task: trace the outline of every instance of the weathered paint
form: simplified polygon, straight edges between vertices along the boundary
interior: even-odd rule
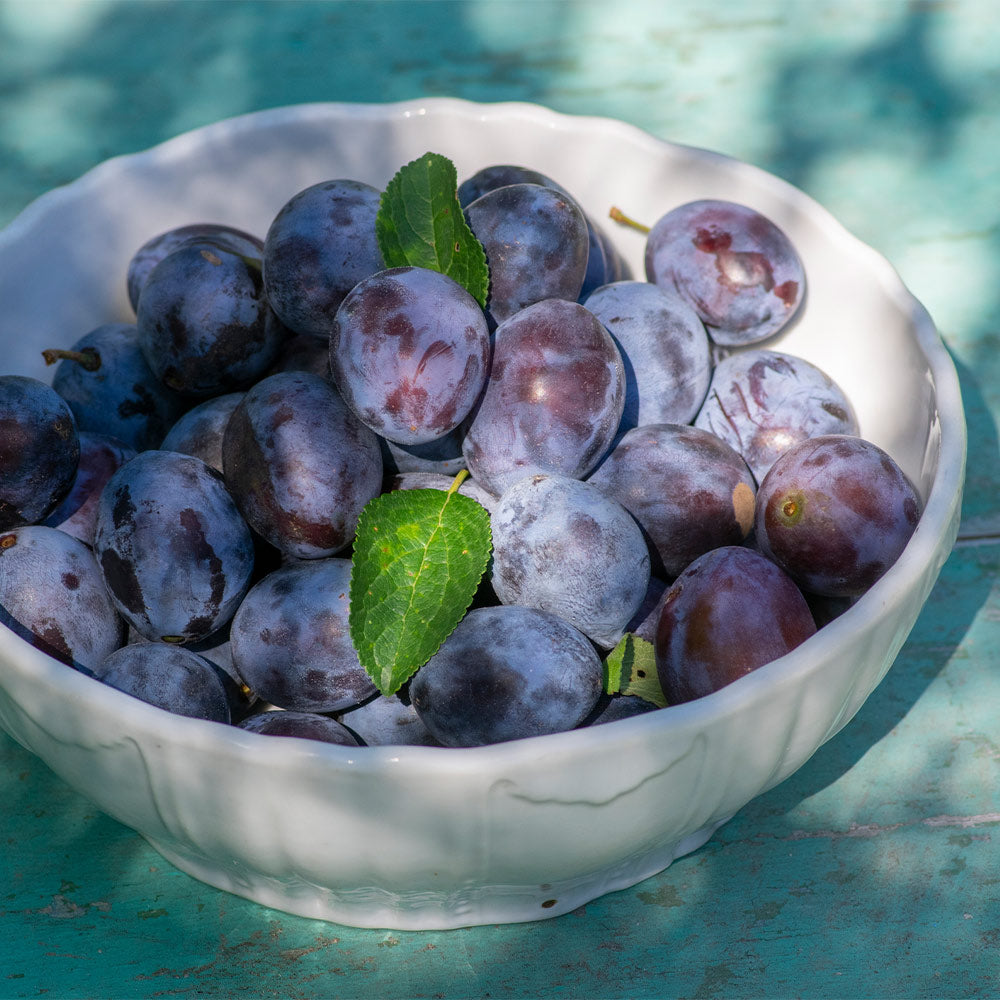
[[[1000,593],[1000,472],[996,432],[1000,401],[1000,179],[1000,99],[995,62],[1000,36],[993,3],[847,0],[834,4],[750,0],[738,5],[550,0],[410,3],[0,4],[0,222],[6,222],[33,197],[115,153],[132,151],[214,119],[272,105],[311,100],[389,100],[443,93],[480,100],[533,99],[562,111],[618,116],[666,138],[719,149],[769,168],[809,191],[862,238],[890,258],[937,321],[960,369],[970,426],[970,464],[963,537],[897,663],[851,724],[790,779],[746,807],[702,848],[658,876],[552,921],[435,933],[358,930],[287,916],[211,889],[172,869],[135,834],[101,814],[6,737],[0,739],[0,996],[110,996],[442,997],[973,997],[999,994],[1000,843]]]

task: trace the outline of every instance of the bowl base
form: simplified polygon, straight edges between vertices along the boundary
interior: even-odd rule
[[[240,865],[220,866],[214,860],[147,836],[146,841],[170,864],[199,881],[270,908],[298,916],[361,928],[403,930],[446,930],[479,925],[526,922],[560,916],[612,892],[627,889],[665,870],[673,861],[700,848],[729,818],[702,828],[672,844],[665,845],[590,876],[549,883],[526,885],[476,885],[447,892],[430,890],[395,892],[375,887],[332,888],[320,886],[294,874],[279,878],[251,871]]]

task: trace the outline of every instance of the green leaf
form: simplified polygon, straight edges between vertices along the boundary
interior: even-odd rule
[[[655,660],[655,650],[653,644],[633,633],[626,633],[620,641],[604,660],[604,689],[609,694],[635,695],[661,708],[666,707],[667,702],[660,685]]]
[[[457,194],[457,171],[452,161],[443,155],[430,152],[400,168],[381,196],[376,222],[376,237],[386,268],[411,265],[439,271],[459,283],[485,308],[490,274],[484,249],[467,224]]]
[[[364,508],[358,522],[351,572],[349,626],[351,638],[362,664],[382,694],[391,695],[432,656],[466,613],[486,568],[491,549],[490,516],[478,502],[457,493],[463,472],[448,491],[429,489],[393,491],[374,498]]]

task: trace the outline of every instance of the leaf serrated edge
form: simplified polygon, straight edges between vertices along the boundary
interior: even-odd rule
[[[466,245],[472,252],[473,259],[462,258],[460,267],[454,267],[455,253],[450,252],[446,266],[442,267],[442,258],[439,250],[433,210],[429,212],[434,230],[433,255],[438,265],[435,269],[458,282],[485,310],[489,291],[489,266],[484,247],[469,225],[458,198],[457,169],[451,158],[430,151],[399,168],[381,193],[375,223],[376,241],[386,267],[405,266],[414,264],[405,250],[391,202],[397,195],[405,210],[407,200],[403,191],[404,181],[412,177],[423,161],[428,163],[439,162],[448,171],[450,196],[449,215],[454,221],[451,228],[456,246]],[[434,201],[430,196],[431,185],[428,181],[425,200],[431,209]],[[410,225],[410,230],[420,238],[414,226]],[[428,165],[426,177],[431,173]]]
[[[368,613],[361,610],[362,601],[356,599],[360,585],[357,573],[357,546],[352,562],[349,590],[350,603],[348,621],[351,640],[362,666],[383,695],[392,695],[424,665],[464,618],[475,597],[476,591],[487,568],[492,547],[492,534],[488,512],[472,498],[462,496],[460,501],[475,504],[480,510],[484,519],[477,513],[476,518],[482,531],[482,556],[478,570],[474,565],[468,598],[454,622],[434,649],[422,660],[414,666],[405,668],[400,679],[393,684],[394,666],[386,668],[380,665],[375,656],[375,642],[361,643],[358,634],[367,622]],[[461,483],[468,474],[467,470],[462,470],[445,493],[438,515],[438,520],[424,549],[425,554],[437,532],[441,529],[443,515]],[[358,518],[356,537],[362,537],[367,530],[369,521],[378,509],[380,499],[391,494],[381,494],[367,503]],[[428,489],[407,491],[411,494],[434,494],[436,498],[443,491]],[[415,579],[411,591],[410,608],[417,588]],[[361,647],[370,644],[371,655],[370,659]],[[378,530],[377,524],[370,529],[373,539]],[[427,561],[422,557],[421,566]],[[381,574],[376,570],[375,578]],[[388,669],[389,677],[384,676]]]

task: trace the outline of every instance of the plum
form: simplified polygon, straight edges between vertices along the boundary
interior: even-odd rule
[[[769,219],[749,207],[727,201],[699,200],[679,206],[660,218],[648,233],[645,260],[647,277],[651,282],[674,289],[692,305],[717,344],[728,346],[753,344],[773,335],[791,321],[804,297],[805,275],[801,259],[785,233]]]
[[[741,544],[753,525],[755,485],[749,469],[739,454],[717,436],[699,428],[677,424],[655,424],[631,429],[587,481],[620,503],[633,515],[646,534],[655,571],[673,578],[697,556],[717,546]]]
[[[39,522],[70,492],[78,470],[80,447],[78,427],[69,406],[51,387],[36,379],[15,375],[0,376],[0,530]]]
[[[127,629],[106,590],[101,572],[90,548],[79,539],[52,527],[30,525],[3,532],[0,536],[0,622],[38,648],[59,660],[86,673],[93,672],[106,657],[126,641]]]
[[[602,667],[593,646],[582,633],[555,615],[533,608],[503,606],[472,609],[410,682],[410,697],[418,715],[435,738],[445,746],[479,746],[573,729],[584,721],[596,705],[602,689]]]
[[[621,356],[609,333],[589,311],[579,304],[550,298],[521,310],[496,329],[491,373],[482,397],[468,427],[462,448],[470,474],[487,490],[497,496],[516,481],[531,474],[554,474],[582,478],[594,468],[614,440],[624,406],[625,378]]]
[[[701,555],[682,572],[667,591],[657,627],[655,647],[658,678],[668,704],[677,704],[705,696],[793,650],[817,631],[807,601],[790,577],[772,561],[747,547],[725,546]]]
[[[817,366],[795,355],[771,350],[752,349],[727,356],[716,365],[707,396],[694,421],[695,426],[711,431],[741,454],[759,484],[775,459],[799,441],[823,434],[858,434],[858,422],[851,403],[839,385]]]
[[[800,443],[775,461],[759,490],[755,527],[757,546],[795,579],[802,589],[820,595],[846,598],[861,595],[897,560],[919,522],[922,504],[914,486],[887,452],[861,437],[826,434]]]
[[[631,515],[619,504],[591,484],[566,477],[538,475],[521,480],[504,493],[492,514],[493,554],[491,581],[496,595],[504,604],[529,606],[557,614],[599,644],[610,649],[636,613],[646,594],[650,572],[649,552],[641,532]]]

